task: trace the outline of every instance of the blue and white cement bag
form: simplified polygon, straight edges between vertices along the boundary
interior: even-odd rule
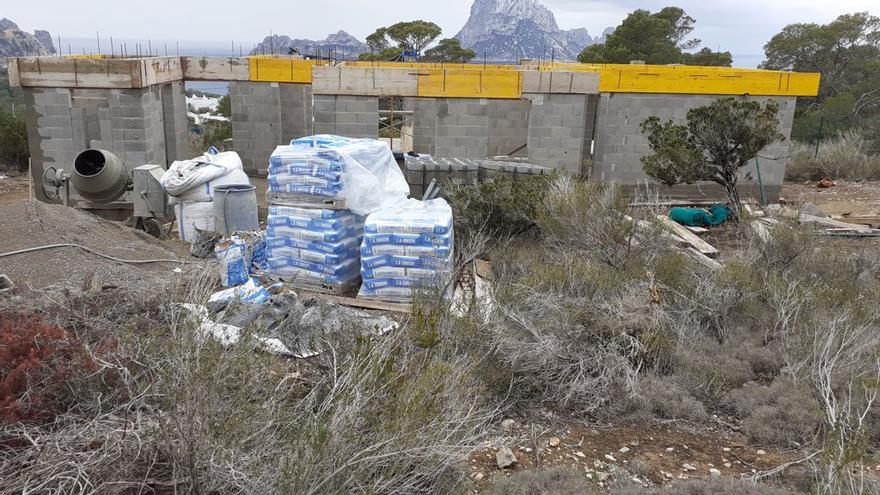
[[[231,287],[240,285],[248,281],[249,277],[248,263],[246,255],[247,244],[236,236],[231,238],[218,242],[215,247],[215,255],[219,264],[219,271],[222,285],[226,287]]]
[[[443,198],[426,201],[410,199],[396,206],[382,209],[367,216],[364,225],[364,234],[361,250],[361,274],[363,281],[358,297],[401,302],[411,301],[414,293],[419,290],[442,290],[448,283],[451,275],[453,248],[453,225],[452,210]]]

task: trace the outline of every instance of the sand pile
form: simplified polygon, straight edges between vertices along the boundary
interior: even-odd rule
[[[24,200],[0,206],[0,253],[51,244],[66,243],[80,244],[114,257],[133,260],[160,259],[177,259],[175,253],[163,242],[122,224],[108,221],[84,211],[73,208]],[[169,263],[157,263],[134,265],[115,262],[73,247],[65,247],[0,258],[0,273],[9,276],[19,289],[42,289],[52,286],[66,287],[76,289],[82,288],[87,278],[92,289],[100,289],[94,285],[135,289],[146,288],[174,274],[173,269],[181,265]]]

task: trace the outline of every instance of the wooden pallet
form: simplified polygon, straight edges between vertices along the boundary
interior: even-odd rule
[[[266,200],[269,205],[286,206],[335,210],[346,209],[346,199],[328,198],[324,198],[301,194],[266,191]]]

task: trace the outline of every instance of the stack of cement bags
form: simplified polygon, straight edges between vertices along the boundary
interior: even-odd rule
[[[447,287],[451,274],[453,247],[453,223],[451,207],[442,199],[419,201],[411,199],[400,205],[379,210],[367,216],[364,225],[364,236],[361,248],[361,273],[363,281],[358,297],[409,303],[419,290],[441,294]]]
[[[356,284],[360,268],[358,250],[363,233],[363,219],[348,210],[334,210],[274,205],[270,207],[267,221],[266,244],[268,272],[306,288],[331,289],[335,292],[342,292]]]
[[[267,198],[270,205],[266,233],[268,273],[303,288],[342,293],[355,286],[360,275],[359,247],[363,233],[363,216],[386,205],[406,201],[408,186],[386,142],[369,139],[354,139],[330,135],[317,135],[293,140],[289,145],[278,146],[270,157]]]
[[[169,196],[169,202],[174,205],[179,238],[187,242],[192,242],[196,235],[196,231],[215,231],[214,219],[215,217],[213,199],[215,186],[237,184],[251,184],[243,169],[241,159],[236,152],[219,152],[213,148],[201,156],[188,160],[174,161],[159,181]]]

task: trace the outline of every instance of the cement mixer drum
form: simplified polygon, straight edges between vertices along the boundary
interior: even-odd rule
[[[74,160],[74,172],[71,176],[71,181],[78,194],[85,199],[94,203],[108,203],[118,200],[125,192],[129,182],[129,173],[122,161],[113,153],[105,150],[95,149],[88,149],[79,153]]]

